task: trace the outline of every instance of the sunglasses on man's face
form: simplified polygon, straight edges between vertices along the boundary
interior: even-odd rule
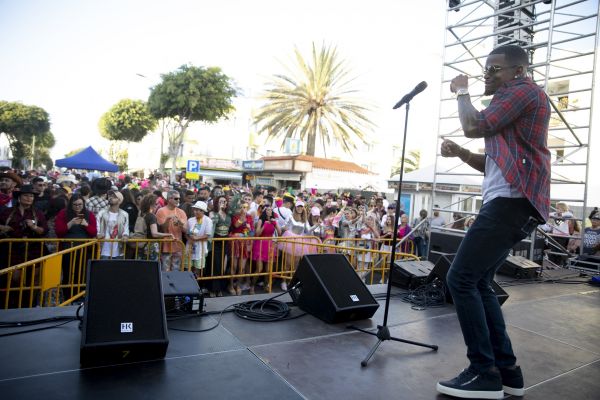
[[[492,75],[497,73],[504,69],[513,68],[517,67],[519,65],[514,65],[505,67],[497,65],[492,65],[483,68],[482,73],[484,75]]]

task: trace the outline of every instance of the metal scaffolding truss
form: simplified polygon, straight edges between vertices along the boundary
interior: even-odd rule
[[[438,135],[438,144],[446,137],[475,152],[483,152],[483,139],[467,139],[463,135],[458,118],[456,100],[449,90],[449,83],[457,74],[465,74],[469,77],[469,89],[472,101],[476,108],[483,109],[490,102],[490,97],[483,97],[484,88],[482,70],[488,53],[499,44],[515,43],[526,49],[530,57],[529,76],[546,91],[553,109],[550,125],[548,141],[552,156],[552,183],[551,196],[553,201],[561,200],[576,204],[578,208],[586,209],[589,149],[591,137],[595,71],[599,41],[599,0],[477,0],[464,2],[450,1],[451,5],[458,4],[448,9],[447,16]],[[439,153],[436,160],[434,184],[434,204],[436,204],[436,193],[442,189],[447,192],[447,185],[439,185],[443,175],[468,175],[474,179],[482,179],[482,175],[455,159],[442,161]],[[451,211],[448,206],[440,206],[440,211]]]

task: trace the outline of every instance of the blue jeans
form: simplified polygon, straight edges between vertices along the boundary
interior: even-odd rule
[[[506,329],[504,318],[497,298],[490,285],[497,270],[505,260],[512,247],[530,234],[539,222],[532,217],[537,213],[527,199],[497,198],[483,205],[475,221],[464,237],[447,275],[447,284],[453,299],[467,349],[467,354],[472,368],[478,371],[485,371],[494,366],[505,367],[515,365],[516,359]]]
[[[414,240],[416,251],[416,255],[424,259],[425,259],[427,255],[426,254],[427,250],[428,242],[426,238],[418,237],[418,236],[414,238]]]

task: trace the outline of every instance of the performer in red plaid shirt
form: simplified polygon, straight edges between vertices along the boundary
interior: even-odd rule
[[[459,117],[465,136],[469,138],[485,138],[485,154],[475,154],[447,139],[441,144],[441,154],[445,157],[459,157],[463,162],[486,174],[482,185],[483,205],[474,223],[465,235],[447,275],[447,284],[453,298],[467,350],[470,365],[454,379],[438,382],[437,390],[442,393],[463,398],[503,399],[504,394],[524,395],[523,375],[516,360],[497,298],[490,285],[497,269],[502,265],[513,246],[531,233],[539,223],[543,223],[549,215],[550,155],[547,145],[547,134],[551,110],[547,96],[526,74],[529,56],[520,46],[504,45],[493,50],[487,58],[483,75],[485,82],[485,95],[494,95],[487,109],[479,111],[472,105],[468,90],[468,77],[461,74],[451,81],[450,89],[457,95]]]

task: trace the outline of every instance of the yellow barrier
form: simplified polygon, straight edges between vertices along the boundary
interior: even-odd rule
[[[0,243],[7,250],[5,259],[9,262],[19,258],[10,253],[17,248],[28,249],[35,247],[42,247],[47,254],[49,248],[59,251],[7,267],[6,263],[0,266],[0,308],[18,308],[22,307],[66,305],[81,297],[85,292],[86,268],[89,260],[101,258],[102,243],[109,242],[119,244],[118,249],[128,252],[129,258],[148,259],[151,254],[145,254],[142,249],[142,244],[150,245],[154,243],[167,242],[174,242],[167,240],[130,240],[132,246],[128,245],[128,241],[95,239],[2,239]],[[120,253],[111,252],[109,257],[119,257]],[[140,243],[140,246],[133,246],[133,243]],[[111,245],[111,251],[115,250]]]
[[[60,280],[63,256],[80,252],[86,252],[96,244],[93,240],[88,242],[38,258],[31,260],[0,270],[0,299],[2,308],[15,308],[39,306],[56,305],[58,301],[58,287],[72,288],[76,286],[82,287],[85,285],[72,282],[67,285],[60,285]],[[33,243],[43,243],[43,239],[29,239]]]
[[[259,279],[264,279],[265,290],[271,292],[274,278],[287,283],[292,277],[303,254],[339,253],[344,254],[358,274],[369,284],[385,282],[389,267],[390,252],[378,249],[378,240],[366,245],[362,239],[340,239],[322,244],[318,237],[303,236],[296,237],[263,238],[259,237],[221,238],[210,240],[207,255],[201,254],[201,258],[206,257],[204,268],[192,268],[203,264],[193,260],[192,245],[184,246],[182,242],[177,243],[184,248],[178,270],[194,271],[200,286],[212,292],[225,291],[236,293],[235,288],[247,284],[253,288]],[[19,242],[26,246],[41,246],[62,249],[57,252],[0,270],[0,308],[67,305],[82,297],[85,292],[86,267],[88,260],[100,258],[102,244],[118,242],[119,246],[111,246],[110,257],[120,257],[122,251],[125,258],[164,261],[172,261],[162,250],[162,244],[176,242],[167,240],[132,239],[127,241],[96,239],[24,239],[17,241],[9,241],[9,248]],[[418,258],[411,254],[396,252],[396,259]],[[162,270],[168,270],[173,266],[162,263]]]

